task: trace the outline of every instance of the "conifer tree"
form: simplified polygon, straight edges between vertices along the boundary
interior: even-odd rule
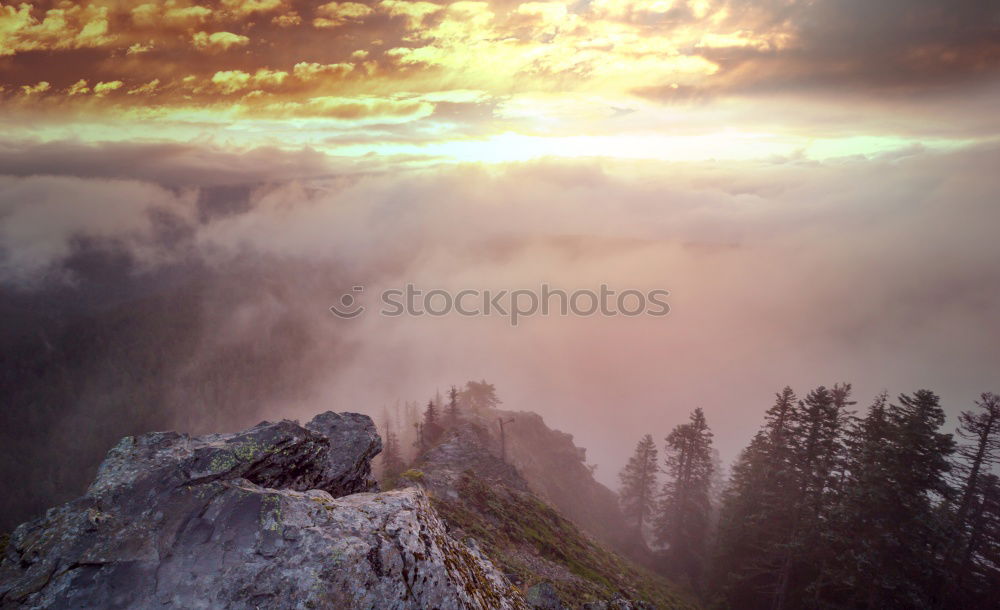
[[[723,495],[715,569],[716,580],[732,607],[773,608],[808,606],[817,593],[811,588],[828,558],[823,544],[824,526],[837,503],[837,492],[845,467],[844,429],[850,420],[850,384],[839,384],[830,389],[820,387],[810,392],[804,401],[799,401],[789,386],[777,394],[775,403],[766,413],[764,425],[734,466],[729,486]]]
[[[965,523],[972,504],[972,500],[976,493],[980,476],[1000,462],[1000,397],[990,393],[984,393],[976,404],[980,411],[965,411],[959,415],[960,426],[956,433],[968,443],[958,447],[956,451],[957,462],[955,471],[959,478],[960,496],[957,511],[958,523]]]
[[[786,505],[791,515],[787,528],[787,534],[778,546],[780,561],[771,607],[776,610],[788,607],[801,607],[807,603],[803,598],[806,586],[816,574],[809,573],[809,569],[821,560],[814,554],[821,549],[819,536],[822,532],[822,522],[834,498],[830,491],[835,482],[835,468],[842,458],[842,432],[849,416],[845,409],[850,391],[850,385],[837,385],[831,390],[821,386],[810,392],[792,413],[790,443],[792,452],[791,475]]]
[[[460,414],[459,409],[459,391],[455,386],[451,386],[448,395],[449,400],[447,408],[448,423],[452,428],[458,424]]]
[[[498,407],[502,402],[497,396],[495,386],[484,380],[478,382],[474,381],[468,381],[459,398],[460,403],[464,405],[469,409],[474,410],[488,409]]]
[[[991,495],[990,490],[982,489],[984,479],[990,475],[990,469],[1000,462],[1000,397],[990,393],[984,393],[976,403],[978,410],[962,412],[959,417],[960,425],[956,433],[967,442],[957,448],[954,472],[958,490],[958,496],[954,519],[955,529],[951,545],[950,562],[951,566],[950,595],[960,595],[972,575],[977,547],[984,542],[989,543],[989,536],[984,536],[983,514],[988,514]]]
[[[413,425],[415,432],[415,440],[413,444],[417,452],[415,457],[418,457],[424,453],[428,447],[428,444],[424,432],[424,423],[421,421],[415,421]]]
[[[833,550],[836,539],[841,533],[831,526],[841,508],[843,484],[847,475],[849,459],[849,434],[857,419],[848,408],[857,403],[850,400],[851,384],[836,384],[827,392],[829,399],[820,411],[811,410],[813,394],[821,395],[826,388],[819,388],[805,400],[806,414],[810,415],[810,425],[818,426],[815,457],[811,468],[801,474],[806,479],[798,521],[799,528],[789,542],[800,547],[798,551],[793,550],[787,565],[794,567],[794,571],[787,574],[790,580],[785,595],[792,594],[792,600],[783,607],[815,606],[819,604],[829,583],[829,570],[839,558]]]
[[[948,580],[955,585],[945,599],[955,607],[973,610],[995,608],[1000,595],[1000,478],[992,473],[983,473],[971,497],[965,529],[959,539],[963,541],[956,565],[961,580]]]
[[[848,453],[846,469],[841,485],[841,496],[827,528],[830,550],[839,560],[827,565],[825,573],[821,575],[825,579],[824,597],[841,605],[855,604],[863,607],[868,599],[856,590],[856,585],[872,567],[880,561],[884,547],[884,539],[890,529],[888,506],[892,501],[890,475],[895,453],[893,446],[895,431],[888,394],[884,392],[876,397],[863,418],[859,419],[844,435]]]
[[[432,399],[428,401],[424,414],[422,429],[422,434],[425,447],[436,443],[443,431],[440,421],[437,403],[438,401]]]
[[[927,390],[902,395],[891,404],[885,393],[877,397],[861,420],[850,413],[850,385],[814,389],[802,402],[788,389],[779,394],[762,428],[734,464],[723,501],[714,571],[726,608],[760,608],[994,608],[1000,592],[1000,480],[992,470],[1000,459],[1000,405],[996,396],[984,393],[975,411],[962,413],[958,435],[966,441],[951,462],[955,448],[952,436],[941,431],[945,418],[938,396]]]
[[[402,457],[399,441],[397,436],[390,426],[386,421],[385,430],[385,441],[383,445],[382,458],[383,474],[387,481],[393,481],[405,468],[405,463]]]
[[[708,528],[710,516],[710,490],[713,468],[711,448],[712,436],[701,407],[692,412],[689,423],[679,425],[666,437],[665,466],[664,471],[668,475],[662,491],[660,510],[655,526],[657,540],[670,545],[670,557],[696,584],[700,582],[708,538]]]
[[[943,578],[941,557],[947,548],[947,522],[941,509],[942,502],[950,493],[946,478],[949,467],[947,459],[954,446],[950,435],[939,432],[945,418],[936,395],[925,389],[911,395],[901,394],[896,405],[877,399],[853,436],[842,510],[836,521],[840,538],[835,543],[842,561],[835,569],[826,598],[848,607],[871,608],[934,607],[938,602],[936,595]]]
[[[775,398],[774,404],[766,411],[764,424],[738,458],[731,471],[729,483],[724,491],[713,571],[715,583],[731,607],[748,608],[769,607],[770,602],[766,592],[774,590],[780,563],[779,545],[786,537],[793,510],[788,500],[789,492],[794,486],[794,455],[793,448],[794,422],[798,399],[792,388],[786,386]]]
[[[428,401],[424,414],[424,425],[437,425],[438,421],[438,415],[437,406],[434,400],[432,399]]]
[[[655,507],[655,496],[656,476],[659,469],[658,462],[658,451],[651,435],[647,434],[638,442],[634,453],[619,475],[621,484],[619,497],[623,512],[628,524],[635,528],[641,539],[644,526]]]

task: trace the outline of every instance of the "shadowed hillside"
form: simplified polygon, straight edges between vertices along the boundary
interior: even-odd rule
[[[451,534],[458,539],[471,539],[515,584],[522,587],[529,602],[544,607],[554,599],[569,607],[616,601],[629,607],[684,608],[696,607],[686,594],[663,578],[610,550],[608,545],[626,538],[617,532],[622,523],[614,493],[595,482],[582,460],[583,451],[574,446],[570,436],[547,428],[540,417],[532,413],[482,409],[463,417],[462,422],[443,433],[441,438],[396,479],[399,486],[418,486],[429,490],[435,507],[448,526]],[[500,460],[499,436],[486,426],[493,417],[518,418],[519,426],[504,429],[504,440],[510,442],[508,462]]]

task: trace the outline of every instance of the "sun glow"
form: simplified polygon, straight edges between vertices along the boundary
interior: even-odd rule
[[[905,51],[877,55],[878,46],[903,25],[881,22],[866,54],[844,46],[834,55],[802,33],[827,10],[822,3],[789,3],[789,17],[777,18],[771,7],[749,3],[739,9],[726,0],[491,2],[332,2],[304,8],[283,0],[146,3],[94,0],[71,7],[42,0],[30,3],[0,4],[0,53],[4,71],[0,85],[0,126],[8,139],[36,140],[207,142],[221,147],[311,149],[346,159],[386,156],[405,163],[506,162],[548,158],[602,158],[687,161],[842,157],[916,147],[954,147],[993,139],[995,130],[983,129],[983,110],[998,91],[987,84],[959,100],[910,94],[931,76],[946,72],[957,76],[993,51],[988,41],[939,58],[932,43],[913,43]],[[970,124],[949,128],[926,121],[944,110]],[[858,37],[831,22],[825,35]],[[969,113],[947,106],[968,105]]]

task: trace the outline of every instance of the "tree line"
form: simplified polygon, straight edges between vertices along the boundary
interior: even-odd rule
[[[621,474],[620,500],[627,523],[660,549],[663,567],[673,575],[683,575],[705,599],[720,607],[778,610],[788,608],[995,608],[1000,598],[1000,480],[994,470],[1000,459],[1000,396],[986,392],[960,419],[955,435],[944,432],[945,415],[937,395],[925,389],[890,400],[887,394],[878,395],[860,416],[853,408],[850,383],[813,389],[801,400],[789,386],[778,393],[759,430],[735,462],[720,494],[713,494],[713,478],[718,475],[712,452],[712,435],[701,408],[664,438],[665,459],[661,462],[652,435],[644,435]]]
[[[502,401],[498,398],[495,386],[485,380],[467,382],[463,387],[452,385],[447,392],[447,402],[438,391],[421,410],[416,402],[407,402],[401,406],[397,403],[392,414],[385,408],[382,416],[381,429],[383,440],[383,448],[380,458],[381,477],[390,483],[403,472],[411,462],[441,440],[445,432],[458,425],[463,411],[475,411],[499,407]]]

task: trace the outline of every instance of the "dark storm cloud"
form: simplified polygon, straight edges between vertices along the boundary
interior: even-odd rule
[[[997,77],[1000,72],[1000,4],[989,0],[824,0],[794,3],[736,0],[730,3],[733,22],[747,21],[757,31],[787,28],[795,35],[795,41],[781,49],[730,48],[706,50],[703,55],[722,66],[716,86],[743,91],[822,90],[832,93],[856,92],[905,94],[944,91],[951,87]]]

